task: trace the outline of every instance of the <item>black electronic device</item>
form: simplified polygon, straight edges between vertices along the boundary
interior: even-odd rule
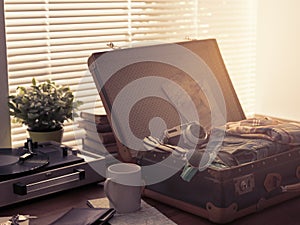
[[[0,197],[0,207],[4,207],[8,205],[46,195],[68,189],[102,181],[104,180],[102,175],[105,170],[105,157],[93,153],[93,157],[83,155],[81,151],[55,142],[34,143],[29,139],[22,147],[16,148],[8,148],[0,149],[0,192],[6,194]]]

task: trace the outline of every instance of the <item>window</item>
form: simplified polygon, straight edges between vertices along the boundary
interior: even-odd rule
[[[244,111],[247,116],[253,115],[255,111],[255,100],[256,48],[256,0],[250,0],[242,1],[240,0],[199,0],[198,15],[198,38],[216,38],[218,42],[221,53],[230,76]]]
[[[40,81],[50,78],[60,84],[68,84],[76,93],[76,97],[85,103],[80,110],[92,110],[96,108],[100,109],[102,105],[92,78],[88,72],[87,59],[92,52],[100,51],[106,49],[109,42],[113,42],[117,46],[125,46],[134,41],[149,40],[163,40],[174,41],[182,40],[188,35],[194,36],[196,34],[188,32],[196,32],[195,22],[195,1],[127,1],[115,0],[111,1],[91,0],[5,0],[5,14],[9,78],[9,92],[14,92],[19,85],[30,84],[32,77],[36,77]],[[74,132],[78,138],[83,135],[83,131],[76,128],[77,124],[69,123],[64,128],[64,143],[70,145],[78,144],[74,139]],[[12,138],[13,146],[22,145],[26,137],[26,128],[17,124],[12,124]]]
[[[87,59],[92,52],[107,50],[107,44],[111,42],[120,47],[127,46],[136,41],[183,41],[186,37],[195,38],[216,38],[220,46],[221,51],[246,115],[253,112],[254,102],[253,92],[254,88],[255,60],[255,8],[252,0],[245,1],[233,0],[167,0],[161,1],[139,0],[133,1],[109,0],[4,0],[6,30],[9,91],[14,92],[19,85],[30,84],[32,76],[41,81],[50,78],[60,84],[68,84],[76,93],[76,98],[85,102],[81,109],[88,111],[96,108],[101,110],[102,104],[87,66]],[[83,136],[83,131],[77,128],[76,123],[69,123],[65,125],[64,143],[70,145],[79,144],[74,139],[74,132],[76,137]],[[26,127],[12,123],[12,146],[22,145],[26,137]]]

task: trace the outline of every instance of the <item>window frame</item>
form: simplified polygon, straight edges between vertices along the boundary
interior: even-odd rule
[[[8,106],[7,102],[8,92],[8,76],[7,63],[6,42],[5,28],[4,9],[4,1],[1,1],[0,6],[0,50],[1,54],[0,61],[0,82],[1,86],[0,91],[0,106],[1,104],[0,111],[1,124],[0,135],[0,148],[6,148],[11,147],[11,132],[10,119]]]

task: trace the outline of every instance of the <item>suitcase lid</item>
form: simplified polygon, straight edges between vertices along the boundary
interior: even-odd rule
[[[89,67],[117,140],[120,156],[123,161],[132,161],[132,150],[140,151],[143,147],[143,139],[149,135],[160,138],[165,130],[190,121],[197,121],[208,130],[214,127],[223,125],[227,122],[246,119],[228,74],[215,39],[207,40],[195,40],[171,44],[163,43],[145,46],[136,46],[124,49],[118,49],[110,51],[93,53],[88,60]]]

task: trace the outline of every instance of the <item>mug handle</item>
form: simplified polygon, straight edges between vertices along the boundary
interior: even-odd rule
[[[112,204],[114,209],[115,208],[115,204],[116,205],[113,200],[109,192],[109,188],[112,184],[113,186],[113,183],[111,179],[112,178],[106,178],[105,182],[104,183],[104,192],[106,195],[106,196]]]

